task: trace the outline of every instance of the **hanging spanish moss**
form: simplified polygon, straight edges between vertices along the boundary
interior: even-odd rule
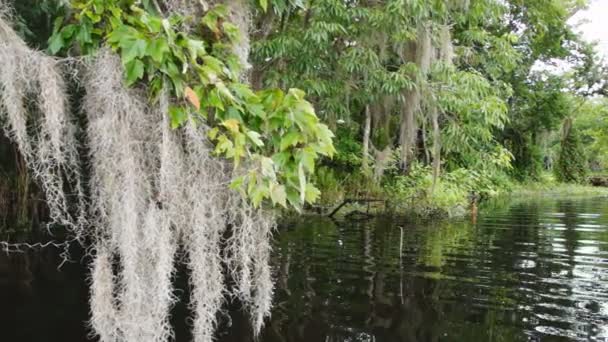
[[[416,57],[416,63],[423,77],[429,72],[433,59],[432,32],[431,23],[425,23],[419,27],[418,31]]]
[[[236,56],[238,56],[240,63],[243,66],[245,70],[249,70],[251,66],[249,62],[250,46],[250,36],[249,32],[251,23],[250,13],[248,7],[247,1],[243,0],[233,0],[227,2],[230,11],[229,15],[230,21],[236,25],[240,32],[240,39],[239,44],[235,44],[233,47],[233,51]]]
[[[430,116],[433,132],[433,143],[432,154],[433,160],[432,164],[433,172],[433,181],[431,191],[433,193],[440,175],[441,167],[441,133],[439,123],[440,112],[437,104],[433,102],[430,106]],[[448,25],[441,25],[439,33],[439,41],[437,51],[438,60],[446,66],[449,66],[453,64],[454,50],[450,28]]]
[[[448,64],[452,64],[454,56],[454,48],[452,40],[451,29],[449,25],[441,25],[439,33],[438,59],[442,62]]]
[[[457,0],[456,2],[457,6],[458,6],[464,11],[465,11],[469,10],[470,6],[470,0]]]
[[[431,28],[427,23],[419,26],[416,41],[407,45],[401,55],[402,59],[406,62],[414,62],[418,69],[418,74],[412,77],[416,84],[405,91],[401,113],[400,139],[401,147],[401,165],[403,169],[407,171],[410,165],[410,161],[413,157],[417,136],[418,126],[416,118],[416,114],[420,113],[421,99],[421,88],[423,87],[433,59],[432,40],[432,32]]]
[[[173,265],[178,242],[174,228],[169,223],[171,214],[157,198],[162,190],[162,184],[159,180],[159,151],[161,112],[148,106],[138,90],[128,90],[123,85],[122,66],[118,57],[104,50],[89,67],[88,76],[85,81],[84,109],[88,117],[88,140],[92,170],[91,185],[91,206],[97,249],[102,260],[94,263],[92,283],[92,327],[101,336],[115,336],[109,341],[165,341],[172,335],[169,323],[169,311],[174,300],[172,286]],[[107,269],[116,257],[119,261],[120,266],[117,276]],[[102,295],[95,293],[99,287]],[[106,299],[109,293],[114,296]]]
[[[67,226],[80,236],[84,234],[93,242],[91,272],[91,333],[104,342],[143,342],[172,340],[173,332],[169,321],[171,308],[176,301],[172,284],[177,260],[184,260],[190,270],[191,305],[194,341],[212,342],[218,322],[217,318],[226,299],[239,300],[250,314],[255,334],[259,333],[271,307],[273,288],[269,263],[271,234],[275,222],[272,214],[251,206],[238,192],[225,190],[235,175],[233,166],[213,155],[214,146],[206,139],[209,128],[201,123],[188,122],[178,130],[171,129],[168,117],[172,99],[168,91],[163,91],[157,104],[150,103],[145,87],[127,88],[124,81],[125,72],[119,56],[104,48],[84,64],[82,110],[86,117],[86,159],[90,165],[89,184],[89,200],[86,204],[80,182],[78,146],[76,126],[72,123],[61,62],[27,47],[4,19],[0,19],[0,76],[2,113],[6,116],[6,132],[14,140],[45,191],[53,222]],[[231,17],[239,23],[239,31],[247,32],[247,15],[245,2],[230,2]],[[191,2],[167,1],[160,10],[185,11]],[[246,66],[249,42],[245,35],[235,52]],[[73,201],[79,208],[72,208]],[[85,215],[88,223],[85,231]]]
[[[399,138],[399,142],[401,146],[400,153],[400,161],[401,167],[404,171],[408,170],[409,165],[413,152],[413,147],[415,143],[415,136],[416,128],[415,115],[419,101],[419,93],[416,87],[418,85],[414,84],[404,91],[402,102]],[[415,63],[416,57],[417,46],[416,42],[411,42],[403,47],[401,53],[401,57],[404,62],[411,62]],[[415,81],[416,79],[416,74],[410,76]]]
[[[16,143],[28,166],[46,194],[46,199],[51,215],[51,222],[71,227],[79,238],[84,221],[84,198],[80,181],[80,169],[78,159],[78,143],[76,139],[76,129],[71,120],[65,83],[62,76],[60,61],[29,48],[12,29],[4,17],[0,17],[0,114],[4,115],[5,133]],[[69,215],[67,197],[77,197],[78,208],[74,211],[76,215]],[[0,13],[8,13],[7,8],[1,8]],[[72,185],[69,190],[64,178]]]
[[[168,99],[163,95],[159,108],[146,107],[144,97],[136,90],[128,90],[122,84],[122,70],[119,58],[107,51],[100,54],[91,67],[86,84],[85,111],[90,114],[89,141],[94,172],[92,186],[95,191],[92,202],[98,224],[96,234],[100,242],[101,257],[121,260],[118,276],[102,268],[109,264],[102,261],[95,264],[92,288],[115,288],[116,297],[104,304],[107,296],[93,296],[93,328],[101,336],[116,336],[118,341],[164,341],[171,336],[168,317],[173,301],[171,279],[174,271],[173,264],[179,246],[183,246],[191,276],[191,306],[193,314],[195,341],[212,341],[217,322],[215,313],[221,311],[227,286],[222,269],[226,264],[236,285],[231,294],[249,308],[256,334],[260,331],[264,319],[269,313],[272,294],[272,283],[268,262],[270,251],[269,237],[274,220],[263,212],[248,205],[239,194],[224,191],[231,178],[231,167],[212,156],[212,146],[204,139],[207,128],[190,124],[180,131],[171,130],[167,121]],[[226,250],[222,251],[226,227],[231,227]],[[148,298],[163,298],[153,302]]]

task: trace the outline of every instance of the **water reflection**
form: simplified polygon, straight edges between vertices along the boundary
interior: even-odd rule
[[[475,224],[469,220],[447,223],[409,224],[400,220],[381,218],[365,223],[336,223],[323,219],[308,219],[277,234],[273,259],[277,289],[274,312],[259,341],[320,342],[349,341],[530,341],[608,340],[608,199],[560,200],[548,199],[506,204],[481,210]],[[0,256],[0,294],[3,306],[0,329],[15,337],[7,341],[86,341],[82,323],[87,316],[85,273],[79,264],[68,264],[59,273],[57,251],[50,250],[11,256]],[[232,313],[231,327],[220,332],[219,342],[252,341],[246,318],[236,310]],[[185,304],[181,303],[175,312],[174,321],[177,325],[177,341],[188,341]],[[185,278],[177,280],[186,291]]]
[[[270,327],[263,336],[263,341],[437,341],[602,340],[608,338],[608,224],[606,200],[588,199],[584,200],[550,200],[528,201],[481,212],[476,225],[469,222],[415,225],[383,219],[365,224],[337,224],[323,220],[307,221],[280,235],[277,245],[276,256],[279,277],[276,307]],[[399,253],[400,225],[405,230],[402,254]]]
[[[56,269],[62,262],[59,251],[50,248],[21,253],[8,254],[0,253],[0,327],[1,334],[0,340],[9,342],[50,341],[85,341],[87,334],[84,323],[88,316],[87,297],[87,289],[85,279],[85,268],[77,263],[69,263],[64,265],[61,272]],[[79,257],[78,251],[73,251],[73,257]]]

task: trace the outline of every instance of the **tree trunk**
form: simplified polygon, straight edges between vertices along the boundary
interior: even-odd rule
[[[369,162],[369,147],[370,143],[371,125],[371,117],[370,108],[369,104],[365,106],[365,120],[363,136],[363,149],[362,164],[364,171],[367,171]]]
[[[427,127],[426,120],[423,120],[422,123],[421,133],[422,137],[421,136],[422,142],[421,140],[424,157],[424,161],[425,165],[429,165],[431,161],[431,158],[429,150],[427,140],[428,142],[427,133]]]
[[[419,102],[419,94],[417,89],[412,89],[405,92],[405,103],[402,107],[401,112],[400,137],[401,151],[400,157],[401,161],[401,167],[404,172],[407,173],[412,159],[413,159],[413,147],[415,143],[416,122],[415,117],[415,110]]]
[[[431,194],[434,193],[437,181],[440,175],[441,161],[441,140],[440,142],[441,137],[439,124],[438,119],[439,113],[436,107],[434,107],[431,112],[431,119],[433,131],[433,150],[432,154],[433,160],[433,179],[431,191]]]

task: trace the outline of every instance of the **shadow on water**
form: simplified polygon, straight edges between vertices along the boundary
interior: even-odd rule
[[[77,263],[65,263],[59,272],[58,267],[63,261],[58,250],[51,248],[45,248],[21,253],[12,253],[8,255],[0,252],[0,340],[8,342],[47,341],[84,341],[87,333],[83,322],[88,319],[88,310],[87,303],[88,291],[86,283],[86,267]],[[79,251],[72,251],[72,258],[80,258]]]
[[[506,204],[481,210],[476,222],[462,221],[412,225],[396,219],[380,218],[364,223],[337,223],[320,218],[307,219],[278,233],[275,237],[274,266],[276,293],[273,313],[259,341],[323,341],[559,341],[608,339],[608,199],[590,199],[573,200],[545,199]],[[34,341],[67,342],[86,341],[87,296],[85,267],[77,263],[67,264],[58,272],[57,267],[61,261],[57,250],[44,249],[17,255],[0,255],[0,298],[2,302],[0,329],[9,341]],[[253,341],[245,316],[233,309],[231,322],[219,332],[218,341]],[[186,304],[180,303],[173,313],[178,341],[189,341]],[[186,277],[183,271],[176,281],[183,297],[187,297]]]

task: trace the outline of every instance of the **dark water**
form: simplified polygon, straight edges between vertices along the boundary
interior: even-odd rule
[[[361,223],[336,223],[322,219],[308,219],[277,234],[275,246],[276,300],[273,315],[259,341],[329,342],[347,341],[608,341],[608,199],[589,198],[572,200],[564,199],[529,200],[502,204],[482,209],[477,220],[423,224],[407,224],[395,219],[378,219]],[[65,342],[87,341],[82,321],[87,319],[86,285],[83,267],[77,264],[65,264],[60,272],[56,268],[61,260],[56,251],[50,249],[12,257],[0,256],[0,341]],[[235,313],[232,328],[222,331],[219,341],[252,341],[243,318]],[[178,341],[188,341],[180,327],[178,311]]]

